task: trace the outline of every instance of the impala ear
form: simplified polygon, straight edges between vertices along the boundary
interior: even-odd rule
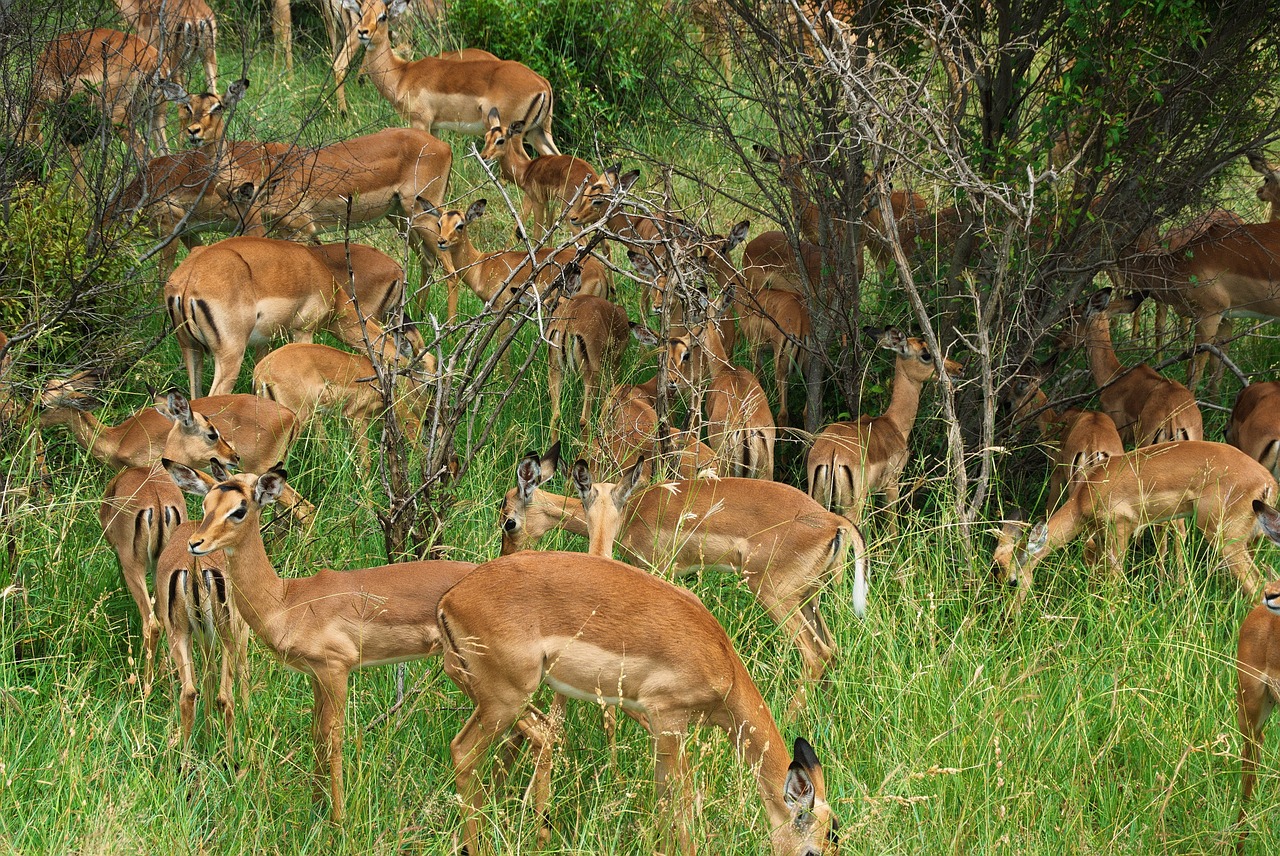
[[[583,459],[577,459],[571,469],[570,478],[580,498],[584,504],[584,508],[588,508],[593,498],[591,492],[593,481],[587,462]]]
[[[722,252],[726,254],[744,241],[749,231],[750,222],[747,218],[734,225],[736,226],[731,229]]]
[[[227,481],[231,478],[231,474],[221,463],[217,458],[210,458],[210,473],[219,483]]]
[[[777,165],[780,161],[780,155],[774,150],[766,146],[758,144],[754,144],[753,149],[756,154],[763,163]]]
[[[442,213],[433,202],[420,195],[415,198],[424,213],[438,219],[442,217]]]
[[[1107,311],[1110,306],[1112,290],[1110,287],[1104,287],[1090,296],[1086,305],[1085,314],[1086,320]]]
[[[480,199],[473,202],[468,208],[464,220],[464,224],[469,224],[484,214],[487,208],[487,199]]]
[[[629,260],[638,276],[653,279],[658,276],[658,270],[651,257],[646,253],[638,252],[634,250],[628,250],[627,255]]]
[[[640,176],[640,169],[634,169],[619,177],[618,182],[618,189],[623,192],[629,191],[636,182]]]
[[[542,457],[539,463],[543,482],[549,481],[555,474],[560,462],[561,446],[560,441],[556,440]]]
[[[822,781],[821,766],[810,744],[803,737],[798,737],[794,743],[793,759],[788,769],[784,787],[784,800],[794,819],[799,821],[813,810]]]
[[[525,129],[525,124],[524,120],[519,120],[513,122],[507,130],[507,135],[513,138],[522,135]]]
[[[1246,155],[1250,167],[1255,171],[1265,176],[1270,174],[1271,170],[1269,165],[1260,152],[1249,152]]]
[[[642,452],[638,457],[635,464],[613,491],[613,501],[617,510],[622,511],[630,497],[642,481],[642,474],[646,458]]]
[[[277,465],[276,467],[258,477],[254,487],[254,500],[260,506],[264,507],[273,503],[280,497],[286,485],[286,473]]]
[[[362,14],[360,0],[342,0],[341,6],[344,10],[353,15],[358,19]]]
[[[184,492],[201,496],[208,494],[209,490],[218,483],[214,477],[163,457],[161,463],[178,487]]]
[[[166,80],[164,80],[156,83],[156,87],[167,101],[190,107],[190,98],[189,94],[182,85]]]
[[[1280,544],[1280,513],[1262,500],[1255,499],[1252,504],[1253,511],[1256,515],[1260,526],[1264,534],[1275,543]]]
[[[408,0],[392,0],[387,6],[388,14],[389,18],[397,18],[405,12],[408,6]]]
[[[646,326],[636,322],[629,322],[629,326],[633,337],[643,344],[652,347],[657,347],[659,344],[659,336]]]
[[[516,477],[517,481],[517,494],[522,501],[527,503],[532,497],[534,492],[544,480],[541,476],[540,460],[536,452],[531,452],[521,459],[517,467]]]
[[[246,92],[249,87],[250,83],[248,78],[241,78],[231,83],[222,99],[223,105],[229,108],[234,106],[239,102]]]
[[[497,107],[491,107],[487,116],[490,128],[501,127],[500,113]]]
[[[172,421],[178,422],[185,428],[189,428],[194,423],[188,399],[180,391],[172,390],[166,394],[163,408],[158,406],[157,410]]]

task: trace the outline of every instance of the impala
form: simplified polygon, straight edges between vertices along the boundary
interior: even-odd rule
[[[865,614],[867,589],[866,545],[856,527],[846,519],[826,511],[801,492],[783,483],[733,478],[659,483],[629,498],[616,537],[625,558],[659,573],[688,574],[701,567],[726,567],[738,572],[772,619],[799,648],[808,682],[820,680],[836,649],[818,608],[822,590],[830,582],[841,582],[846,550],[853,547],[855,575],[854,608],[859,616]],[[544,457],[527,455],[517,467],[517,486],[507,493],[500,512],[503,556],[528,547],[553,528],[561,528],[585,537],[590,535],[581,499],[544,492],[539,487],[553,476],[558,459],[558,444]]]
[[[1280,472],[1280,389],[1280,382],[1253,383],[1243,389],[1238,396],[1225,432],[1226,441],[1261,463],[1274,475]]]
[[[424,206],[425,213],[436,220],[439,250],[447,256],[452,267],[478,298],[487,305],[492,304],[504,288],[513,296],[522,291],[530,278],[536,281],[540,292],[546,291],[573,261],[580,265],[580,280],[579,293],[604,297],[611,292],[611,279],[608,270],[600,260],[592,256],[579,259],[575,249],[553,250],[549,249],[501,251],[483,254],[472,243],[467,227],[486,212],[487,200],[481,199],[472,203],[464,213],[456,210],[441,211],[437,206]],[[457,296],[451,285],[449,297],[449,319],[456,316]]]
[[[101,98],[102,110],[139,160],[146,162],[149,141],[139,140],[134,123],[146,124],[161,154],[168,148],[164,130],[165,114],[163,107],[155,102],[154,85],[168,75],[168,64],[153,47],[138,37],[111,29],[98,28],[64,33],[51,40],[36,62],[31,87],[32,103],[21,138],[38,135],[38,126],[44,105],[64,102],[78,94],[88,94],[94,102]],[[78,179],[82,179],[79,147],[72,145],[71,153]]]
[[[309,424],[317,413],[341,413],[350,421],[357,445],[358,460],[366,467],[369,459],[369,425],[385,413],[385,403],[374,365],[367,355],[342,351],[322,344],[293,343],[274,350],[256,365],[253,376],[253,388],[256,393],[293,410],[303,426]],[[394,411],[405,437],[411,442],[419,440],[434,388],[435,357],[429,353],[422,356],[422,365],[397,376],[393,398]]]
[[[1114,421],[1104,413],[1073,408],[1057,411],[1048,407],[1048,398],[1040,388],[1040,377],[1012,382],[1010,390],[1012,397],[1012,423],[1017,424],[1034,415],[1043,441],[1050,449],[1050,474],[1048,508],[1056,508],[1084,473],[1112,457],[1124,455],[1124,446]]]
[[[1257,198],[1268,205],[1268,221],[1273,222],[1280,221],[1280,172],[1258,154],[1252,153],[1247,156],[1249,164],[1253,170],[1263,176],[1263,183],[1256,191]]]
[[[1099,399],[1103,409],[1114,421],[1123,439],[1139,446],[1178,440],[1202,440],[1204,435],[1202,417],[1192,393],[1182,384],[1162,376],[1145,363],[1124,369],[1116,357],[1110,334],[1110,316],[1113,311],[1131,312],[1137,307],[1132,301],[1111,301],[1111,288],[1104,288],[1093,294],[1084,305],[1073,310],[1065,343],[1085,347],[1091,374],[1100,388]]]
[[[795,250],[784,232],[774,230],[761,233],[746,244],[743,251],[742,277],[748,292],[755,294],[767,289],[787,291],[807,299],[817,294],[822,282],[822,252],[818,246],[801,240]],[[797,249],[804,269],[797,265]]]
[[[747,290],[738,299],[737,326],[748,346],[754,372],[758,377],[763,370],[759,352],[766,347],[773,355],[775,384],[779,398],[778,423],[786,424],[790,421],[787,386],[792,367],[798,362],[800,350],[806,348],[810,331],[810,315],[804,300],[794,293],[772,289],[763,289],[754,292]]]
[[[1253,597],[1258,587],[1258,573],[1248,549],[1259,533],[1251,504],[1255,499],[1273,500],[1277,492],[1277,480],[1261,465],[1230,445],[1200,441],[1180,441],[1142,447],[1121,456],[1114,456],[1082,475],[1060,507],[1045,522],[1033,527],[1026,545],[1011,550],[1006,538],[995,558],[1002,579],[1018,589],[1017,602],[1021,603],[1032,584],[1032,571],[1045,557],[1083,533],[1092,539],[1086,550],[1086,562],[1096,564],[1101,550],[1113,578],[1122,574],[1126,551],[1133,534],[1156,522],[1189,517],[1221,552],[1223,564],[1236,576],[1246,594]]]
[[[572,372],[581,374],[583,381],[583,404],[579,425],[586,430],[601,375],[612,371],[622,351],[630,340],[631,323],[624,309],[601,297],[574,293],[580,279],[580,270],[576,262],[571,262],[566,271],[566,290],[571,296],[556,306],[547,328],[549,393],[552,405],[551,432],[553,439],[557,438],[561,407],[561,394],[565,375]]]
[[[1238,824],[1241,828],[1237,842],[1237,852],[1242,852],[1248,831],[1243,826],[1256,782],[1257,770],[1263,739],[1263,726],[1280,698],[1280,581],[1267,584],[1263,594],[1263,600],[1248,614],[1240,628],[1237,652],[1237,723],[1243,738],[1241,758],[1241,808]],[[1274,542],[1280,543],[1280,513],[1263,501],[1255,500],[1252,506],[1264,535]]]
[[[593,436],[592,459],[598,462],[605,473],[621,473],[629,470],[639,461],[642,465],[641,477],[646,481],[651,477],[654,462],[670,461],[673,475],[682,480],[719,477],[719,462],[714,451],[698,439],[696,433],[677,431],[668,425],[661,432],[656,410],[657,380],[657,374],[644,384],[618,384],[609,392],[602,407],[599,427]]]
[[[116,553],[124,582],[138,610],[141,622],[143,659],[142,694],[150,695],[154,673],[155,652],[161,631],[152,603],[148,581],[156,572],[158,560],[180,525],[187,520],[186,500],[166,473],[153,466],[129,467],[118,472],[107,486],[98,514],[105,539]]]
[[[317,781],[328,776],[332,821],[341,822],[344,810],[342,747],[349,674],[355,669],[425,658],[441,651],[441,640],[434,616],[440,596],[475,567],[473,563],[449,561],[409,562],[342,572],[324,569],[310,577],[283,579],[277,575],[266,553],[261,534],[261,510],[281,498],[288,476],[278,466],[260,475],[249,473],[231,476],[216,468],[214,477],[166,460],[165,467],[183,490],[203,497],[203,517],[187,542],[191,555],[202,558],[220,550],[226,555],[225,573],[233,603],[254,633],[286,666],[309,676],[314,699],[313,724]]]
[[[561,212],[567,212],[583,189],[600,178],[591,164],[570,155],[544,155],[535,159],[529,157],[524,147],[525,120],[516,120],[503,129],[500,115],[495,107],[490,114],[490,127],[485,135],[485,145],[480,156],[488,160],[498,159],[502,177],[522,191],[521,216],[525,223],[533,223],[529,234],[536,240],[542,240],[556,221],[553,214],[558,205]],[[540,94],[530,111],[536,114],[540,108]]]
[[[723,321],[732,302],[732,289],[723,296],[716,315],[716,323],[704,323],[671,337],[668,347],[667,364],[669,375],[677,388],[692,391],[694,402],[691,407],[695,416],[701,413],[701,403],[705,398],[708,444],[715,449],[728,474],[768,480],[773,479],[776,427],[764,392],[753,372],[730,363],[718,325]]]
[[[274,336],[289,335],[296,341],[308,342],[317,330],[327,330],[354,349],[374,348],[388,365],[400,358],[397,346],[380,323],[403,299],[404,276],[401,266],[378,249],[360,244],[302,245],[288,241],[242,236],[192,250],[165,284],[165,304],[185,359],[192,393],[200,394],[205,350],[211,352],[215,366],[211,395],[230,394],[239,374],[246,348],[252,346],[260,353]]]
[[[197,557],[190,552],[189,542],[198,525],[187,520],[174,530],[156,564],[156,609],[169,641],[171,658],[179,679],[179,727],[170,745],[187,745],[193,731],[195,707],[198,695],[192,644],[200,649],[204,677],[206,704],[212,702],[223,715],[227,754],[233,757],[235,696],[238,688],[242,706],[247,706],[249,687],[247,671],[248,630],[227,589],[227,557],[221,550]],[[216,693],[214,663],[221,661]],[[162,474],[172,490],[178,491],[171,476]],[[185,499],[179,491],[178,496],[185,507]]]
[[[476,708],[450,745],[458,793],[463,805],[465,853],[481,854],[480,813],[486,799],[478,771],[489,748],[513,728],[528,741],[535,758],[533,809],[545,820],[555,732],[546,718],[531,708],[532,696],[541,684],[576,699],[620,705],[653,735],[657,800],[675,814],[674,823],[663,822],[661,852],[694,853],[689,827],[696,799],[683,744],[689,727],[703,722],[726,730],[743,764],[754,772],[770,826],[771,853],[810,856],[835,851],[838,824],[828,804],[821,766],[808,743],[799,737],[790,758],[771,712],[719,623],[693,594],[622,563],[582,554],[526,552],[484,563],[440,598],[438,616],[446,673],[472,700]]]
[[[355,33],[366,50],[363,67],[379,92],[411,126],[428,132],[436,128],[483,136],[487,129],[491,110],[496,109],[500,115],[525,117],[531,143],[541,155],[559,155],[552,133],[553,96],[548,81],[519,62],[499,60],[457,61],[426,57],[413,61],[401,60],[392,52],[388,30],[391,20],[405,11],[409,0],[342,0],[342,8],[359,18]],[[539,96],[543,99],[540,111],[530,110]]]
[[[1233,317],[1271,318],[1280,317],[1280,222],[1211,228],[1176,253],[1150,253],[1133,256],[1121,262],[1119,274],[1140,294],[1167,305],[1180,315],[1194,322],[1196,345],[1214,341],[1222,327],[1229,332]],[[1200,353],[1194,359],[1188,375],[1188,385],[1194,387],[1203,375],[1208,353]]]
[[[619,175],[620,165],[614,165],[607,168],[578,195],[577,202],[570,208],[565,216],[580,234],[593,224],[599,223],[609,236],[617,239],[632,251],[649,254],[667,264],[670,248],[682,248],[691,242],[701,241],[701,236],[687,222],[668,212],[653,215],[634,213],[623,207],[627,195],[639,177],[639,169]]]
[[[197,55],[201,58],[209,89],[217,90],[217,60],[216,53],[217,23],[214,13],[205,0],[115,0],[116,7],[137,33],[163,55],[170,58],[170,64],[176,75],[183,75]]]
[[[205,466],[211,458],[228,467],[241,466],[247,469],[269,468],[268,460],[282,461],[299,434],[299,424],[293,411],[255,395],[228,395],[189,400],[173,390],[153,407],[144,408],[113,427],[104,425],[85,409],[98,403],[91,397],[92,385],[83,374],[64,381],[50,381],[42,397],[41,427],[66,425],[83,448],[113,471],[129,467],[150,467],[165,457],[194,466]],[[286,504],[297,517],[305,520],[315,509],[289,486],[286,491]]]
[[[908,440],[918,413],[921,390],[924,383],[935,377],[939,364],[951,377],[959,377],[962,371],[961,364],[945,358],[937,359],[923,340],[907,336],[895,328],[882,329],[865,327],[863,331],[881,347],[896,352],[895,371],[890,404],[880,417],[862,416],[857,422],[839,422],[829,425],[818,435],[809,453],[807,463],[809,494],[821,505],[844,514],[855,523],[861,519],[864,502],[872,493],[884,493],[889,509],[896,505],[900,492],[900,479],[909,457]],[[896,520],[891,512],[890,525],[896,532]]]

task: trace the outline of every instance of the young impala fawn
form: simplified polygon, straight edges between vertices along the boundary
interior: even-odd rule
[[[447,561],[409,562],[347,571],[321,570],[311,577],[281,579],[266,554],[261,535],[261,510],[281,498],[287,475],[279,466],[262,474],[228,475],[219,468],[214,477],[166,460],[165,467],[183,490],[203,497],[203,518],[187,540],[191,555],[202,558],[220,550],[227,556],[225,571],[234,604],[254,633],[286,666],[309,676],[312,689],[317,783],[328,777],[332,821],[341,822],[344,810],[342,751],[349,674],[355,669],[423,658],[440,652],[441,642],[434,615],[440,596],[475,567],[472,563]]]
[[[922,339],[908,337],[894,328],[884,329],[866,327],[863,331],[881,346],[896,353],[895,373],[890,404],[883,415],[877,417],[863,416],[855,422],[838,422],[827,426],[817,437],[808,455],[808,474],[809,494],[823,506],[844,514],[856,523],[861,519],[865,500],[873,493],[884,493],[892,531],[896,531],[895,505],[900,493],[899,481],[908,459],[908,439],[918,413],[921,389],[924,383],[935,377],[940,363],[949,375],[957,378],[963,370],[959,363],[945,358],[937,359]]]
[[[479,771],[489,748],[513,729],[529,743],[535,758],[532,808],[545,821],[539,839],[546,841],[554,729],[529,703],[542,683],[570,698],[620,706],[653,736],[657,800],[675,820],[662,820],[660,852],[693,854],[690,825],[696,803],[684,744],[689,727],[702,723],[726,730],[743,764],[754,771],[770,827],[770,852],[778,856],[818,856],[836,851],[838,823],[828,804],[821,766],[807,741],[797,738],[790,758],[773,716],[722,627],[693,594],[623,563],[578,553],[523,552],[484,563],[440,598],[438,616],[446,673],[472,700],[476,708],[450,745],[464,821],[464,851],[475,856],[485,852],[480,839],[481,812],[486,800]]]

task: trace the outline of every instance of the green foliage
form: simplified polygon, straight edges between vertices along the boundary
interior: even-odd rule
[[[6,201],[5,227],[0,233],[0,329],[15,330],[37,318],[49,325],[35,343],[41,355],[62,361],[75,359],[87,336],[118,326],[112,308],[128,305],[128,301],[112,300],[131,263],[126,253],[117,252],[97,256],[87,251],[85,237],[91,230],[91,212],[78,195],[61,182],[20,184]]]
[[[679,44],[674,30],[664,21],[659,0],[620,0],[605,4],[584,0],[461,0],[450,12],[450,28],[465,46],[484,48],[503,58],[524,63],[550,80],[557,102],[555,106],[556,132],[568,143],[589,139],[598,126],[648,124],[661,114],[660,88]]]

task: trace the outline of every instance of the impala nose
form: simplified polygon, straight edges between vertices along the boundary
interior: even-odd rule
[[[189,552],[195,555],[200,555],[200,549],[204,542],[204,539],[193,539],[189,541]]]

